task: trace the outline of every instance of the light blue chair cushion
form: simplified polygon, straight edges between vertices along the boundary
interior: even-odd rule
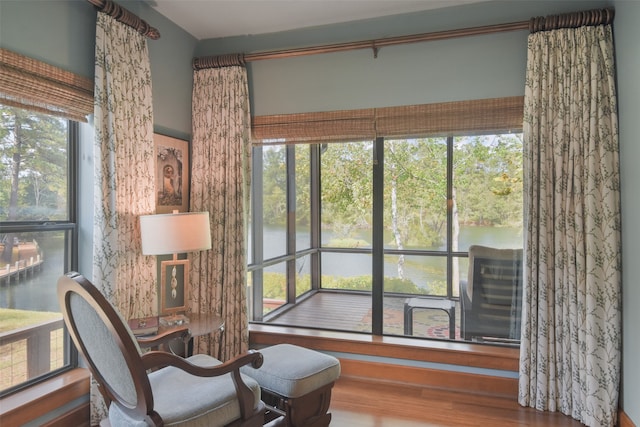
[[[165,426],[214,427],[223,426],[236,419],[240,418],[240,409],[236,396],[232,378],[230,374],[217,377],[196,377],[174,367],[168,367],[148,374],[154,397],[154,408],[162,418]],[[123,426],[142,427],[147,424],[131,420],[117,405],[111,404],[109,411],[109,421],[113,427]],[[209,355],[200,354],[187,358],[191,363],[201,366],[214,366],[222,363]],[[261,397],[259,384],[253,379],[243,375],[242,378],[252,391],[254,395],[254,408],[258,407]]]
[[[280,344],[260,349],[264,359],[264,363],[258,370],[248,366],[243,366],[240,371],[256,380],[264,389],[288,398],[296,398],[307,394],[327,384],[334,382],[340,376],[340,364],[337,358],[320,352],[289,344]]]
[[[69,308],[75,319],[83,319],[75,323],[79,335],[82,339],[88,354],[108,384],[111,384],[117,394],[130,405],[135,405],[137,398],[134,381],[127,366],[126,361],[117,341],[108,326],[100,317],[96,309],[77,293],[71,293],[69,299]]]

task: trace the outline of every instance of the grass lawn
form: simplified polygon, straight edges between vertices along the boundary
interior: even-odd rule
[[[21,339],[0,346],[0,391],[29,379],[27,373],[27,339]],[[13,331],[44,323],[48,321],[62,318],[61,313],[18,310],[0,308],[0,335]],[[58,329],[50,332],[50,369],[57,369],[63,365],[64,358],[63,329]]]
[[[61,313],[29,311],[0,308],[0,333],[22,328],[31,325],[41,323],[48,320],[58,319],[62,317]]]

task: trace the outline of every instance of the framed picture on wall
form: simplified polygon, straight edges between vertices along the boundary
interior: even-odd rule
[[[189,287],[188,278],[186,274],[189,264],[189,260],[186,259],[182,260],[161,261],[161,281],[160,288],[161,310],[161,315],[174,315],[185,312],[187,308]]]
[[[179,212],[188,212],[189,184],[190,180],[189,173],[189,145],[188,141],[154,133],[155,153],[156,199],[156,213],[172,213],[175,209]]]

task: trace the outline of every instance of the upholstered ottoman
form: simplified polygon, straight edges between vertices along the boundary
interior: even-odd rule
[[[331,415],[328,411],[331,397],[331,390],[335,381],[340,376],[340,364],[337,358],[316,351],[289,344],[280,344],[264,348],[259,350],[265,360],[258,370],[247,366],[241,368],[241,372],[256,380],[262,389],[262,399],[271,411],[272,419],[279,414],[284,416],[284,425],[288,427],[327,427],[331,420]]]

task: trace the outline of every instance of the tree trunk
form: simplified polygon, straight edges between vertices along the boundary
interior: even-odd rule
[[[397,201],[397,180],[395,168],[392,168],[391,173],[392,173],[391,186],[391,209],[392,229],[394,236],[395,241],[398,251],[403,249],[402,237],[399,228],[398,224]],[[398,276],[401,280],[405,278],[404,269],[404,255],[399,255],[397,268],[398,272]]]
[[[7,219],[10,221],[17,219],[19,179],[21,164],[22,132],[21,126],[22,126],[20,118],[18,114],[14,114],[14,131],[15,143],[12,166],[12,175],[11,188],[9,202],[8,215]],[[5,236],[4,243],[4,250],[2,254],[3,260],[8,263],[12,263],[12,256],[14,244],[14,233],[10,233]]]
[[[11,190],[9,203],[8,216],[9,221],[17,219],[18,198],[19,182],[21,163],[22,137],[22,126],[20,118],[18,114],[14,114],[14,134],[15,140],[12,167],[12,173]]]
[[[452,204],[452,251],[456,253],[459,249],[459,236],[460,232],[459,217],[457,206],[456,193],[456,189],[453,185],[452,192],[452,198],[451,202]],[[454,288],[459,285],[460,276],[459,267],[459,257],[452,257],[452,285]]]

